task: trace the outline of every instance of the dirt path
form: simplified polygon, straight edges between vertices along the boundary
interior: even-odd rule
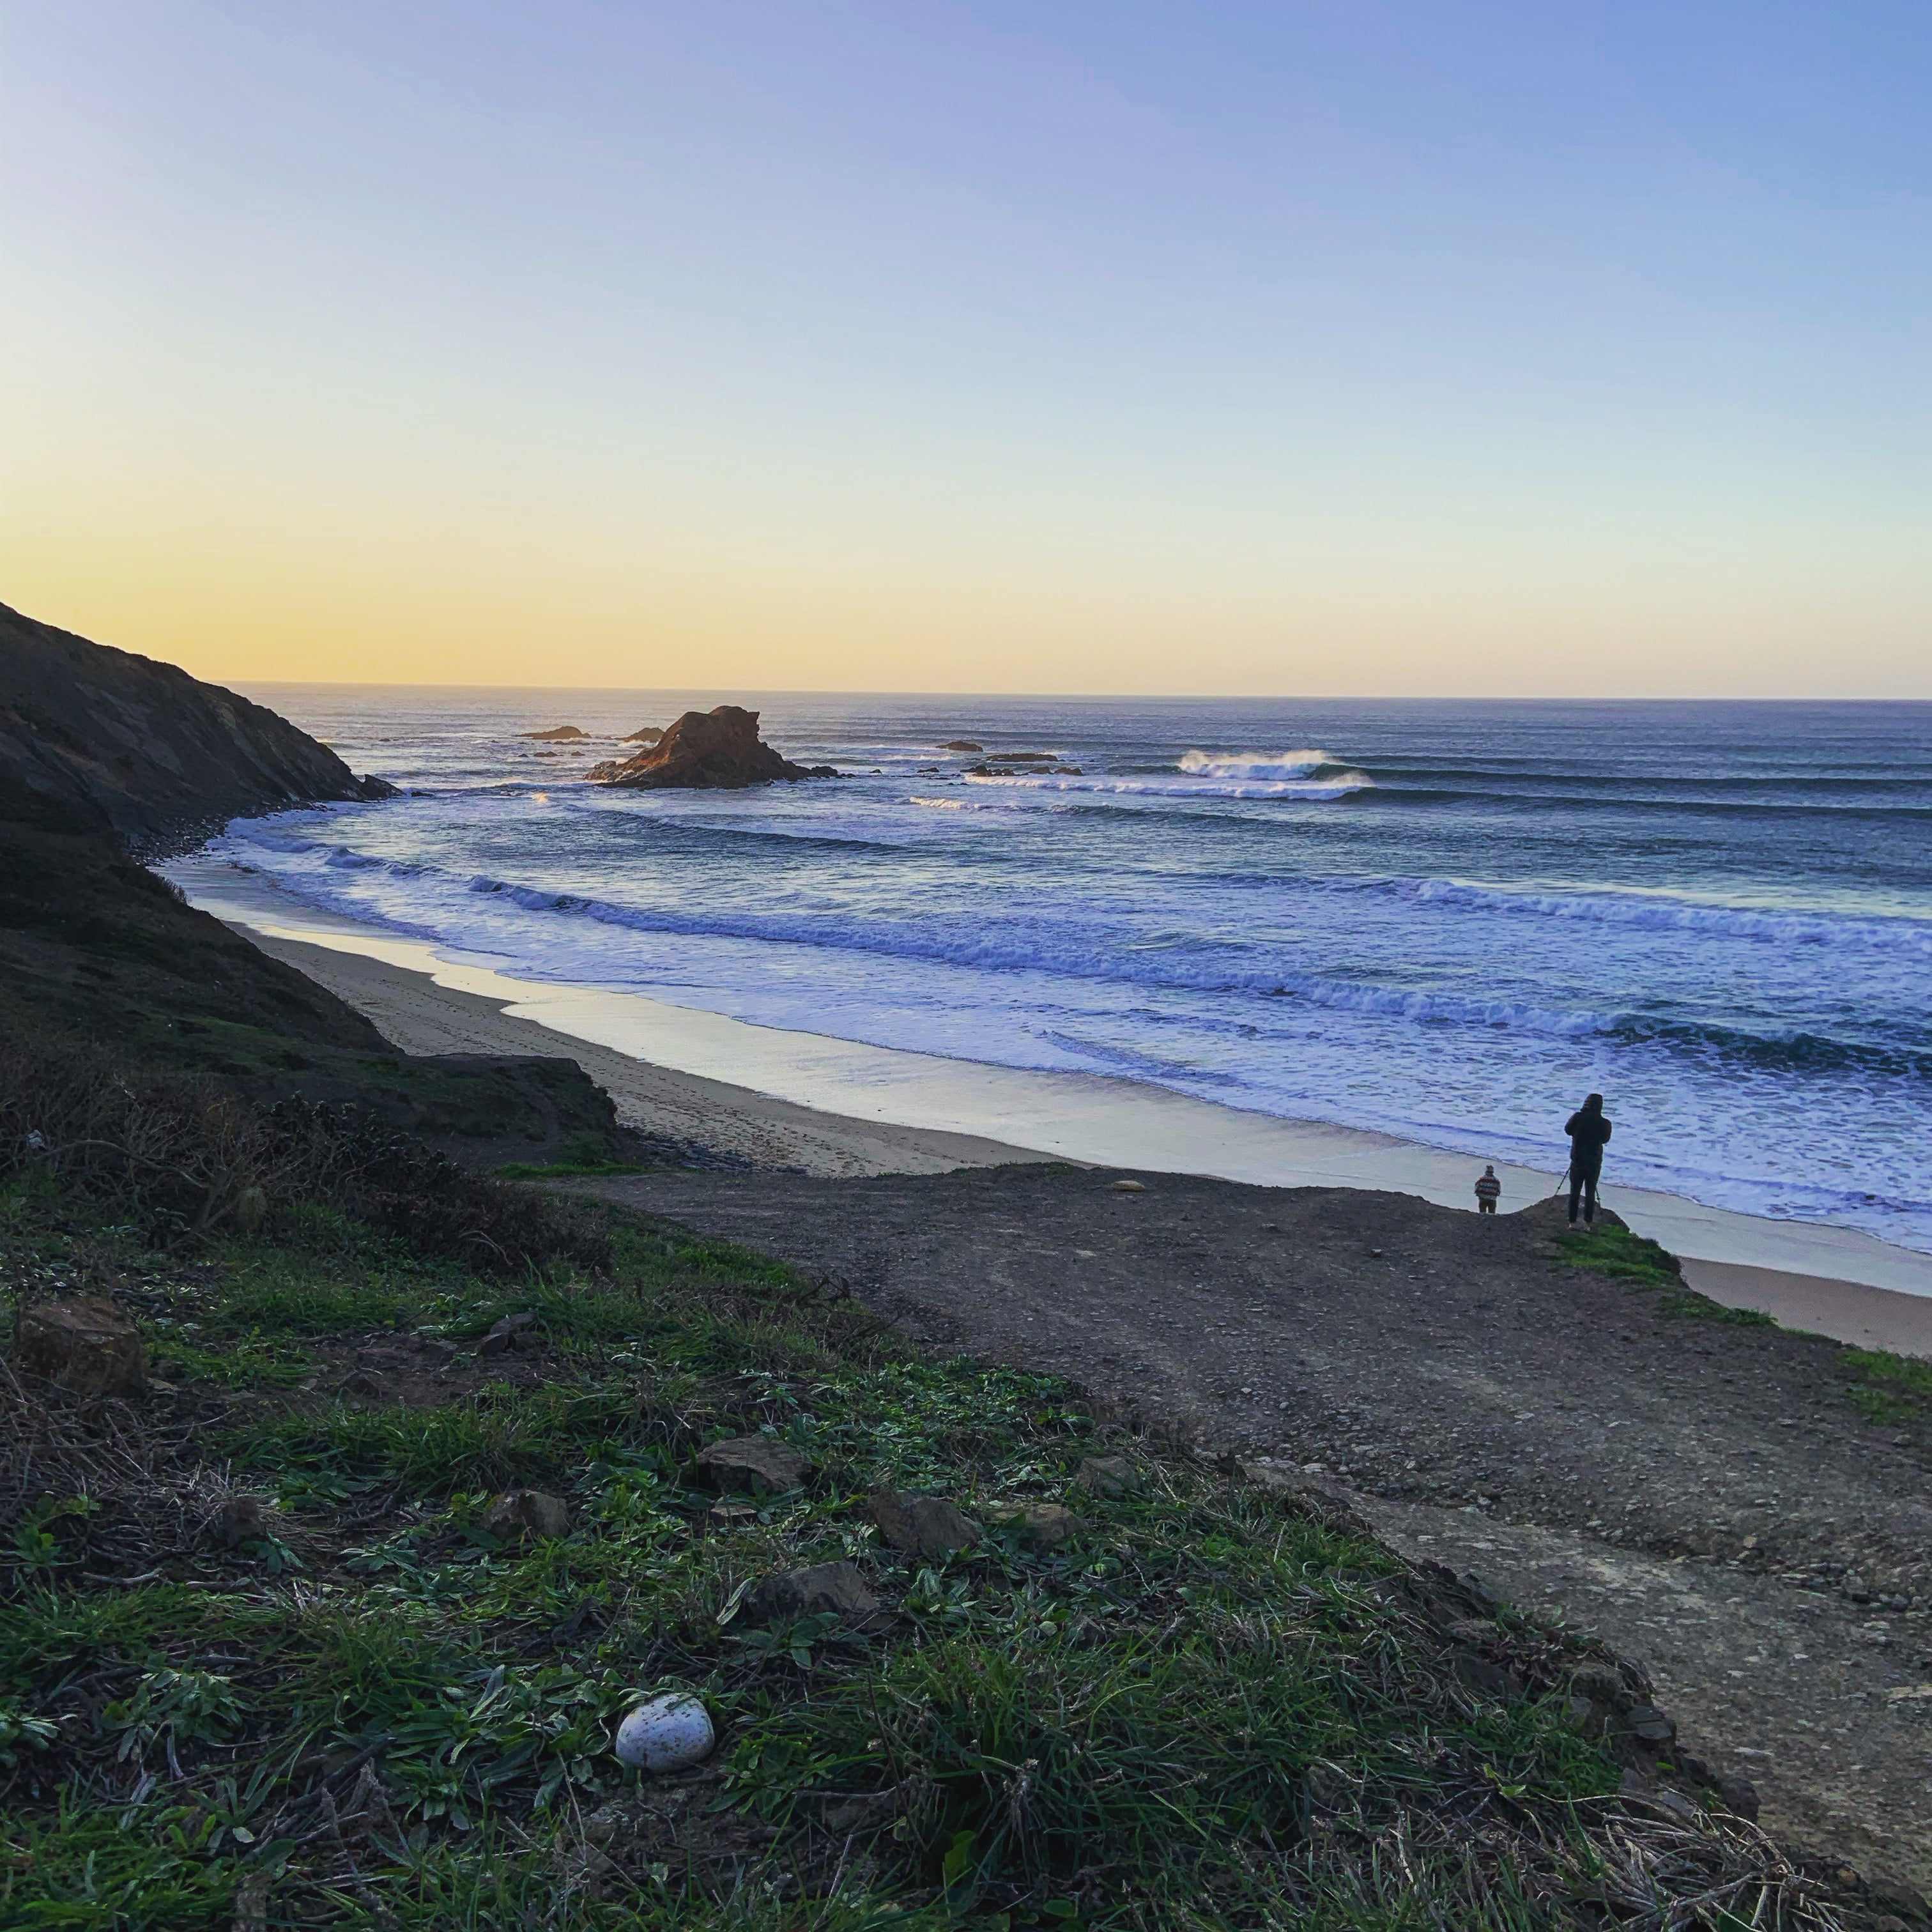
[[[1866,1420],[1851,1404],[1839,1347],[1814,1337],[1666,1315],[1654,1292],[1553,1265],[1553,1222],[1539,1211],[1485,1221],[1405,1196],[1346,1190],[1275,1190],[1149,1174],[1142,1193],[1113,1192],[1109,1175],[1029,1167],[834,1182],[777,1175],[653,1175],[598,1184],[595,1191],[838,1274],[901,1325],[946,1346],[1072,1375],[1100,1396],[1184,1426],[1207,1448],[1271,1456],[1347,1494],[1400,1547],[1470,1570],[1525,1607],[1553,1605],[1650,1667],[1691,1749],[1758,1783],[1769,1828],[1863,1860],[1872,1873],[1932,1888],[1932,1697],[1888,1696],[1932,1682],[1932,1436]]]

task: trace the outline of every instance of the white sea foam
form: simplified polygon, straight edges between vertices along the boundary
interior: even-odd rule
[[[1832,854],[1797,848],[1761,823],[1765,764],[1800,804],[1844,762],[1835,714],[1778,740],[1659,740],[1646,723],[1438,710],[1285,706],[1215,712],[1015,706],[981,741],[1052,750],[1084,770],[913,785],[907,766],[958,728],[949,718],[770,712],[772,740],[804,761],[887,765],[892,776],[747,794],[610,794],[581,786],[575,762],[525,775],[500,742],[505,730],[555,720],[508,714],[478,734],[438,702],[388,776],[412,795],[236,830],[233,854],[317,906],[507,962],[528,978],[634,989],[774,1026],[1002,1064],[1120,1072],[1257,1111],[1377,1129],[1481,1156],[1560,1162],[1562,1112],[1584,1090],[1613,1095],[1617,1174],[1764,1215],[1840,1220],[1932,1247],[1932,1214],[1912,1123],[1932,1095],[1932,903],[1907,830],[1881,826]],[[353,749],[388,738],[395,698],[373,694],[356,716],[315,715]],[[1899,786],[1932,800],[1932,735],[1893,728]],[[574,696],[555,710],[590,727],[637,722],[632,698],[598,712]],[[1702,790],[1682,804],[1633,791],[1682,776]],[[1380,777],[1388,810],[1352,811],[1345,801]],[[1470,776],[1454,796],[1418,784],[1462,763]],[[558,788],[541,805],[527,779]]]
[[[1609,1030],[1618,1023],[1614,1015],[1558,1010],[1532,1001],[1364,985],[1292,968],[1244,946],[1123,948],[1114,937],[1072,918],[1024,928],[944,924],[899,918],[848,917],[834,924],[811,914],[748,909],[700,914],[668,906],[634,907],[478,873],[463,880],[418,862],[388,860],[335,846],[280,840],[260,848],[304,862],[280,873],[314,902],[350,916],[375,914],[412,932],[433,931],[457,944],[485,951],[501,946],[505,935],[470,909],[476,899],[508,903],[528,914],[562,915],[642,934],[730,940],[858,953],[991,972],[1035,973],[1144,986],[1295,998],[1337,1011],[1526,1030],[1566,1037]],[[608,973],[608,959],[572,955],[570,941],[553,935],[533,949],[560,977]],[[359,884],[368,874],[406,881],[407,892],[394,897]],[[232,837],[215,848],[253,870],[247,839]],[[331,888],[328,875],[346,873],[359,882],[346,892]]]
[[[1634,892],[1555,892],[1493,886],[1449,879],[1423,879],[1389,882],[1424,903],[1609,924],[1656,932],[1709,934],[1788,946],[1856,946],[1898,950],[1932,958],[1932,923],[1907,917],[1890,919],[1850,916],[1805,910],[1701,902],[1674,895]]]
[[[1182,773],[1207,777],[1235,778],[1286,778],[1307,775],[1338,762],[1329,752],[1316,748],[1276,752],[1249,752],[1228,754],[1190,749],[1178,763]]]
[[[1155,774],[1133,776],[1038,775],[966,776],[966,783],[980,786],[1001,786],[1033,791],[1148,798],[1334,800],[1372,787],[1374,782],[1366,772],[1344,770],[1331,778],[1273,781],[1201,778]]]

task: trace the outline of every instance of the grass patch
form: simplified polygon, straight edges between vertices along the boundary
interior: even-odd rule
[[[1654,1305],[1658,1313],[1670,1318],[1692,1319],[1745,1328],[1773,1328],[1778,1325],[1774,1318],[1764,1311],[1728,1306],[1687,1287],[1666,1292],[1660,1297]]]
[[[509,1162],[494,1167],[490,1171],[494,1178],[510,1180],[532,1181],[564,1178],[633,1175],[652,1171],[641,1166],[604,1158],[586,1160],[562,1160],[544,1163]]]
[[[1778,1325],[1773,1317],[1760,1311],[1729,1307],[1687,1286],[1676,1258],[1657,1242],[1620,1228],[1605,1226],[1566,1232],[1556,1238],[1560,1264],[1588,1270],[1643,1287],[1664,1290],[1652,1305],[1656,1313],[1667,1318],[1694,1320],[1747,1328],[1773,1328]]]
[[[1682,1276],[1676,1260],[1660,1244],[1624,1228],[1606,1226],[1567,1232],[1557,1236],[1556,1249],[1560,1264],[1652,1286],[1682,1288]]]
[[[650,1172],[647,1167],[614,1157],[608,1135],[579,1132],[568,1136],[550,1162],[537,1163],[519,1161],[507,1162],[490,1170],[496,1178],[526,1180],[632,1174]]]
[[[391,1282],[380,1274],[345,1276],[338,1264],[298,1251],[251,1257],[234,1271],[229,1288],[214,1305],[216,1318],[232,1328],[310,1336],[372,1330],[393,1330],[412,1325],[422,1316],[426,1299],[421,1285]]]
[[[618,1391],[548,1388],[527,1396],[500,1385],[436,1408],[329,1407],[289,1415],[231,1438],[232,1454],[242,1467],[269,1472],[336,1473],[364,1484],[384,1484],[413,1498],[440,1496],[457,1490],[554,1484],[578,1461],[596,1455],[621,1429],[632,1406]]]
[[[483,1278],[335,1212],[279,1214],[261,1234],[179,1266],[44,1187],[10,1196],[0,1240],[22,1281],[110,1268],[186,1380],[135,1476],[90,1461],[83,1433],[36,1450],[36,1481],[87,1509],[29,1509],[0,1621],[0,1919],[26,1927],[226,1928],[264,1897],[268,1924],[832,1932],[1108,1925],[1124,1932],[1246,1932],[1263,1928],[1555,1927],[1601,1875],[1597,1837],[1621,1770],[1578,1724],[1568,1688],[1586,1648],[1416,1574],[1357,1526],[1099,1426],[1073,1390],[1051,1376],[914,1354],[855,1303],[767,1256],[613,1214],[605,1268]],[[540,1372],[490,1381],[491,1361],[458,1370],[434,1406],[324,1401],[280,1386],[306,1347],[338,1360],[370,1331],[414,1327],[467,1340],[518,1312]],[[613,1757],[615,1727],[642,1693],[671,1684],[702,1696],[721,1738],[709,1781],[641,1780]],[[851,1562],[882,1606],[878,1620],[755,1622],[746,1591],[776,1570]],[[863,1504],[880,1486],[946,1496],[989,1528],[979,1546],[930,1563],[881,1546]],[[706,1441],[764,1431],[810,1458],[801,1490],[719,1504],[692,1480]],[[487,1528],[492,1492],[530,1485],[566,1502],[565,1535],[506,1543]],[[266,1533],[231,1550],[206,1530],[206,1502],[233,1482],[269,1499]],[[1059,1547],[1035,1547],[1000,1511],[1049,1500],[1076,1508],[1086,1526]],[[1709,1887],[1675,1826],[1644,1880],[1660,1899]],[[1140,1484],[1109,1500],[1079,1486],[1084,1458],[1126,1454]]]
[[[1850,1400],[1870,1420],[1884,1424],[1923,1423],[1932,1418],[1932,1361],[1878,1350],[1848,1348],[1840,1356],[1840,1362],[1853,1378]]]

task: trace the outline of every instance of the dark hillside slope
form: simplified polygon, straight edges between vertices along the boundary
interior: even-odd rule
[[[28,1042],[85,1042],[110,1047],[142,1066],[184,1076],[215,1078],[248,1100],[269,1102],[292,1094],[323,1106],[352,1103],[368,1117],[452,1143],[486,1144],[495,1154],[524,1156],[582,1136],[606,1140],[615,1122],[609,1097],[567,1058],[405,1057],[352,1008],[210,916],[184,904],[170,886],[127,857],[106,832],[56,830],[5,816],[21,800],[0,776],[0,1034],[18,1051]]]
[[[357,778],[337,755],[273,712],[166,664],[89,641],[0,605],[0,764],[29,795],[82,822],[97,812],[135,849],[144,851],[194,843],[230,818],[308,801],[382,797],[392,789],[380,780]]]
[[[568,1058],[405,1057],[357,1011],[201,911],[130,856],[185,848],[238,814],[319,800],[376,797],[388,790],[379,780],[359,780],[332,753],[278,716],[172,668],[92,644],[0,608],[0,1040],[8,1050],[0,1086],[59,1086],[70,1054],[105,1048],[153,1075],[212,1081],[248,1103],[295,1097],[328,1107],[352,1104],[365,1119],[429,1135],[456,1151],[526,1157],[568,1144],[608,1143],[615,1122],[610,1100]]]

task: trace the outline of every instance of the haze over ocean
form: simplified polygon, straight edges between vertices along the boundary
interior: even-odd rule
[[[1385,1131],[1483,1159],[1560,1166],[1562,1118],[1588,1089],[1601,1089],[1618,1126],[1607,1177],[1751,1214],[1838,1224],[1932,1251],[1923,1136],[1932,1093],[1932,704],[747,697],[780,750],[860,776],[740,793],[610,793],[578,782],[612,737],[699,702],[692,694],[277,686],[250,692],[412,795],[380,805],[305,810],[234,826],[215,849],[320,908],[496,958],[519,976],[626,991],[777,1027],[999,1064],[1120,1075],[1248,1110]],[[940,745],[962,736],[998,750],[1057,752],[1079,773],[974,778]],[[516,734],[567,721],[601,736],[587,751],[553,750]]]

